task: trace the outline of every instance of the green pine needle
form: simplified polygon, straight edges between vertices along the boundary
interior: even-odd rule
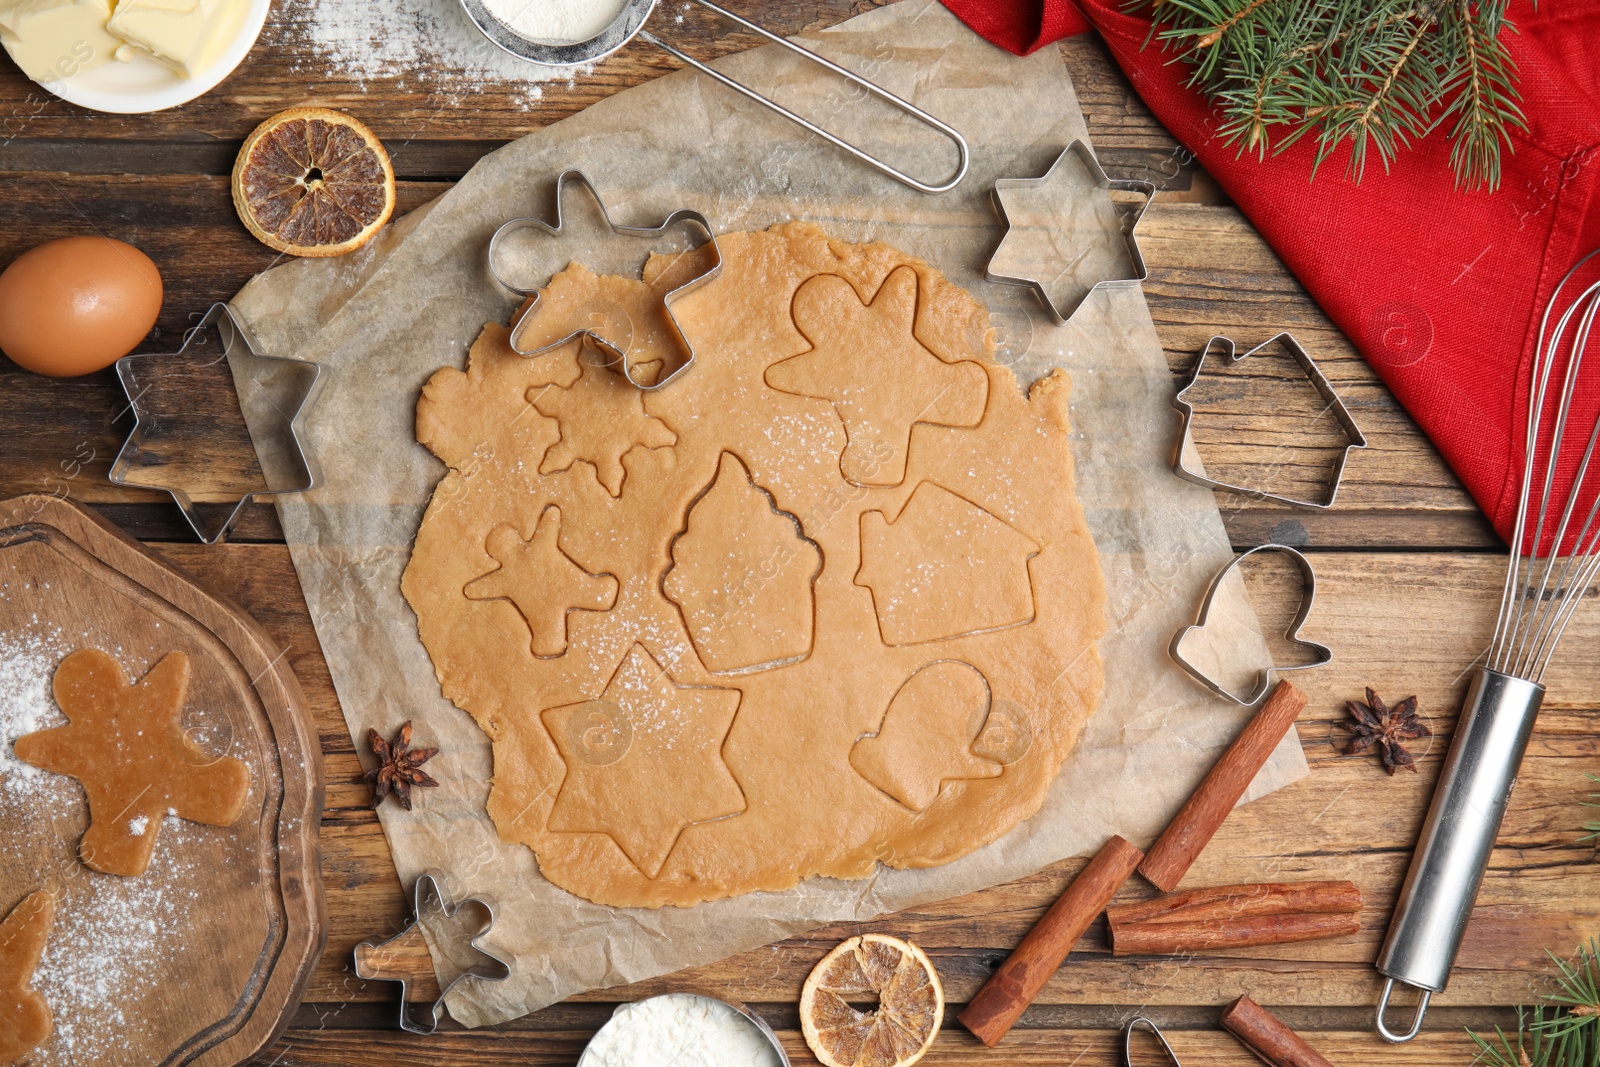
[[[1373,155],[1382,165],[1442,125],[1451,141],[1450,161],[1458,187],[1495,189],[1500,181],[1501,146],[1510,147],[1509,130],[1526,126],[1518,102],[1515,67],[1501,38],[1515,29],[1505,16],[1508,0],[1128,0],[1130,9],[1153,8],[1152,37],[1173,48],[1193,67],[1190,83],[1217,103],[1223,115],[1219,131],[1225,142],[1263,158],[1309,136],[1316,145],[1314,169],[1348,144],[1348,173],[1358,182]]]

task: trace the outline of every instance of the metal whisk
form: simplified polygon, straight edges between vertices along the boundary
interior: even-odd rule
[[[1419,1033],[1431,994],[1445,988],[1544,695],[1543,677],[1560,639],[1600,570],[1600,416],[1584,435],[1585,412],[1600,398],[1582,393],[1582,371],[1591,329],[1600,310],[1600,279],[1567,295],[1569,284],[1600,249],[1580,259],[1555,289],[1541,321],[1530,382],[1525,466],[1502,601],[1487,661],[1471,686],[1376,967],[1386,979],[1377,1011],[1377,1030],[1387,1041],[1406,1042]],[[1396,982],[1422,991],[1409,1032],[1397,1035],[1388,1028],[1385,1015]],[[1590,373],[1588,388],[1600,388],[1600,374]]]

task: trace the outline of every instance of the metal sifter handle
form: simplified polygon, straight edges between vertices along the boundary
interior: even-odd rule
[[[1407,1042],[1419,1033],[1430,995],[1445,989],[1516,779],[1544,693],[1542,685],[1486,668],[1480,670],[1469,692],[1376,967],[1387,979],[1377,1013],[1377,1031],[1390,1042]],[[1391,1032],[1385,1020],[1385,1010],[1396,982],[1423,990],[1410,1030],[1402,1035]]]

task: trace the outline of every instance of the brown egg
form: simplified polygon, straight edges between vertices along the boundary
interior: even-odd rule
[[[16,363],[40,374],[63,377],[87,374],[104,368],[132,350],[151,330],[162,306],[163,286],[157,267],[143,252],[125,242],[97,236],[79,236],[50,241],[23,254],[0,274],[0,349]]]

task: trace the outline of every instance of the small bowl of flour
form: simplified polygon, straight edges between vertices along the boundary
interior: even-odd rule
[[[718,999],[696,994],[671,993],[621,1005],[590,1041],[579,1060],[579,1067],[790,1067],[790,1063],[774,1033],[754,1016]]]

